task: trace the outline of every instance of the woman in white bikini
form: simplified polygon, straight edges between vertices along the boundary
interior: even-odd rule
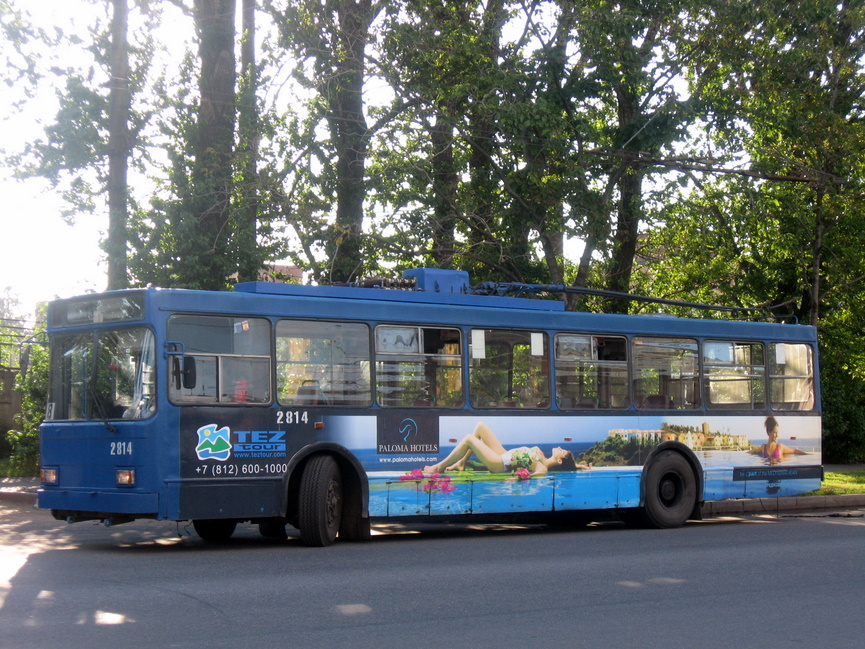
[[[524,468],[532,475],[542,475],[552,470],[569,471],[580,469],[589,469],[592,465],[578,464],[571,452],[559,447],[554,448],[548,459],[538,447],[520,447],[508,450],[502,445],[488,426],[484,422],[479,422],[472,433],[463,438],[444,460],[424,468],[424,473],[440,473],[444,471],[463,471],[468,460],[473,453],[491,473],[510,473]]]

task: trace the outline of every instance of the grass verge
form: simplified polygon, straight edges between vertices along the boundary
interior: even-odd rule
[[[865,493],[865,471],[856,471],[852,472],[826,472],[822,487],[818,490],[802,494],[807,496],[816,495],[820,496],[850,494],[860,494]]]

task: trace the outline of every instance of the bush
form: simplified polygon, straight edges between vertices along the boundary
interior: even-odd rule
[[[47,345],[34,344],[29,346],[16,381],[15,389],[22,396],[22,411],[13,418],[17,429],[6,432],[6,437],[12,449],[9,465],[9,476],[28,476],[37,474],[39,466],[39,427],[43,420],[47,401],[49,358]]]
[[[865,381],[851,373],[849,364],[839,359],[837,355],[824,348],[821,358],[821,384],[823,415],[823,463],[842,464],[865,462]]]

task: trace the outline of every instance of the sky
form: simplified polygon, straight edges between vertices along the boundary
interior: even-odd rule
[[[99,243],[107,226],[107,212],[79,216],[71,227],[59,216],[64,204],[58,193],[51,190],[45,181],[34,179],[19,181],[10,178],[8,169],[0,169],[0,296],[8,289],[11,296],[18,299],[20,305],[13,310],[18,315],[31,318],[38,302],[87,292],[104,290],[107,279]],[[56,113],[56,101],[54,91],[50,89],[41,94],[28,105],[23,114],[9,108],[15,93],[6,89],[0,96],[0,149],[10,152],[20,151],[25,143],[42,136],[44,124]],[[94,6],[79,0],[41,0],[37,3],[18,0],[13,4],[26,7],[33,14],[34,20],[46,27],[56,24],[66,26],[73,14],[78,13],[79,21],[90,16],[81,16],[88,12],[105,11],[104,6]]]
[[[0,180],[3,203],[0,220],[0,295],[9,286],[10,294],[18,299],[19,307],[15,310],[20,315],[31,316],[38,302],[93,291],[104,290],[107,280],[99,242],[107,225],[100,216],[82,215],[72,227],[59,217],[62,206],[61,198],[47,188],[47,183],[34,180],[23,182]]]

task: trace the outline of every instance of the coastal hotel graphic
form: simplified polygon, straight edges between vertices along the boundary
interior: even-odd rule
[[[668,441],[677,441],[695,451],[747,451],[754,447],[746,435],[734,435],[725,433],[711,432],[708,423],[704,422],[701,427],[676,426],[672,425],[659,430],[621,429],[614,429],[609,432],[609,437],[638,443],[640,445],[654,445]]]

